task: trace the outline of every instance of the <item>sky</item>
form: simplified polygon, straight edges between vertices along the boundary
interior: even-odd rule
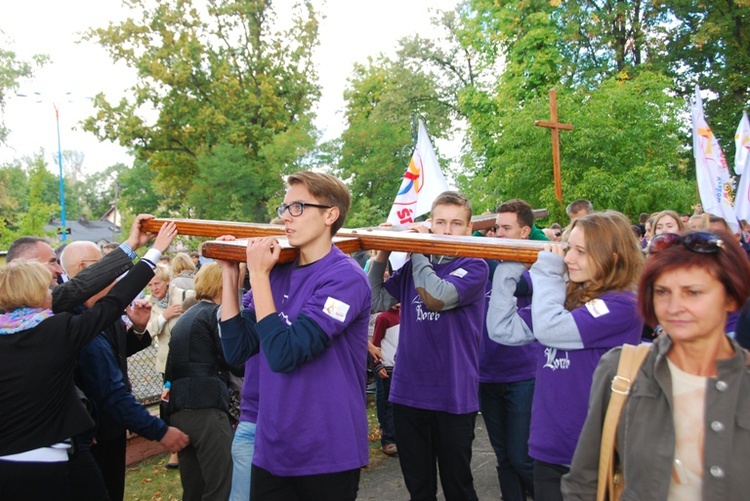
[[[5,2],[0,19],[0,44],[14,51],[20,59],[29,60],[33,54],[47,54],[52,62],[37,72],[34,78],[21,83],[18,93],[28,97],[13,96],[8,100],[3,120],[11,132],[7,146],[0,145],[0,163],[33,155],[43,148],[50,170],[57,171],[57,123],[54,105],[59,109],[60,144],[63,150],[75,150],[84,153],[83,173],[92,174],[118,162],[133,163],[125,147],[108,142],[100,142],[93,134],[83,131],[79,122],[95,112],[89,99],[100,92],[104,92],[110,102],[117,102],[135,82],[134,72],[122,64],[114,64],[102,48],[91,42],[80,42],[80,33],[91,27],[99,27],[127,18],[129,13],[118,0],[25,0],[21,2]],[[317,109],[317,125],[323,132],[325,140],[338,137],[343,130],[343,93],[354,62],[367,62],[367,57],[384,53],[393,55],[398,39],[415,33],[429,38],[431,9],[453,9],[458,0],[324,0],[313,0],[319,11],[327,17],[321,21],[319,33],[320,45],[315,53],[322,93]],[[275,2],[280,17],[291,0]]]

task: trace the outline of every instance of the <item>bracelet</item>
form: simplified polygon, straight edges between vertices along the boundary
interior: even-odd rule
[[[141,336],[147,332],[147,327],[142,331],[137,331],[133,325],[133,331],[135,335]]]

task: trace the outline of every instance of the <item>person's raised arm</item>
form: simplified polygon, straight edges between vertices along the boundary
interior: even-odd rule
[[[148,214],[139,214],[132,225],[128,239],[116,249],[105,256],[97,262],[86,268],[74,278],[56,287],[52,290],[53,303],[52,308],[55,313],[72,310],[109,285],[120,276],[133,267],[133,260],[136,256],[134,251],[149,242],[155,236],[145,232],[142,228],[142,223],[155,217]]]
[[[545,326],[534,333],[536,337],[543,345],[559,349],[574,350],[584,348],[583,341],[572,311],[568,311],[565,307],[566,292],[564,254],[563,246],[557,245],[545,244],[544,251],[540,252],[536,263],[532,266],[530,273],[535,291],[532,297],[532,319],[533,325]],[[609,318],[602,318],[602,322],[607,322]]]
[[[390,256],[390,251],[380,251],[371,259],[370,266],[368,273],[368,278],[372,293],[372,301],[371,312],[375,313],[382,311],[386,311],[398,303],[398,299],[394,298],[384,287],[384,276],[388,260]]]
[[[256,323],[254,310],[246,309],[240,315],[240,307],[237,289],[239,274],[239,265],[235,262],[217,259],[216,261],[222,269],[222,303],[218,311],[219,329],[219,334],[224,357],[229,364],[238,365],[246,362],[248,358],[259,351],[260,342],[254,328]],[[234,237],[230,235],[218,237],[218,241],[234,241]]]

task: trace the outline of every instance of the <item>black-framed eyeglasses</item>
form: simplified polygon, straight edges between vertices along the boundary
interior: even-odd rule
[[[724,248],[724,243],[722,239],[713,233],[703,232],[694,232],[683,235],[672,233],[663,233],[652,238],[648,250],[649,254],[653,254],[678,244],[682,244],[688,249],[693,252],[705,254],[717,253],[719,249]]]
[[[292,217],[297,217],[303,214],[305,207],[312,207],[316,208],[327,209],[332,208],[332,206],[309,203],[301,202],[296,202],[288,205],[284,204],[277,207],[276,210],[278,217],[283,217],[284,213],[287,209]]]

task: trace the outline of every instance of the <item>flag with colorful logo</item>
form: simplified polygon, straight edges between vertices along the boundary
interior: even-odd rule
[[[429,138],[424,123],[419,119],[418,139],[416,146],[391,210],[387,222],[396,225],[403,225],[414,222],[416,218],[430,212],[432,203],[437,196],[448,190],[448,186]]]
[[[746,111],[743,111],[743,115],[735,135],[736,152],[735,153],[735,164],[734,168],[737,175],[741,175],[750,164],[750,122]]]
[[[693,147],[696,164],[697,181],[702,205],[705,212],[724,218],[735,233],[739,228],[734,212],[730,173],[724,156],[717,140],[706,121],[699,87],[696,84],[695,93],[695,101],[692,108],[693,136]]]
[[[735,199],[735,213],[738,220],[750,221],[750,124],[747,113],[743,111],[743,115],[735,135],[735,143],[736,147],[734,168],[736,173],[741,176]]]

